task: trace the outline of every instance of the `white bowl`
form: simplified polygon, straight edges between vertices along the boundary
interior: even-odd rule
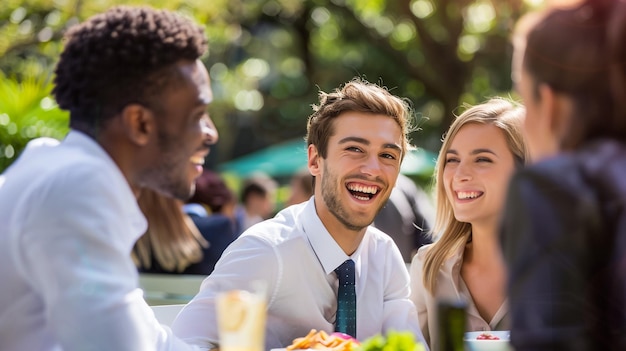
[[[466,332],[464,336],[464,341],[467,351],[514,351],[510,343],[510,331],[477,331],[475,332]],[[482,340],[476,338],[482,334],[490,334],[499,338],[499,340]]]

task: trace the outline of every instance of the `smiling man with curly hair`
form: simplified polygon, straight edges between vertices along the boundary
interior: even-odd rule
[[[160,327],[138,288],[137,272],[129,254],[134,243],[146,231],[146,221],[136,202],[136,194],[144,186],[169,196],[185,200],[192,194],[195,180],[202,172],[202,165],[211,145],[217,141],[218,134],[207,112],[212,95],[208,72],[199,59],[208,49],[203,29],[176,13],[143,7],[116,7],[68,30],[64,49],[57,66],[53,93],[60,107],[70,112],[70,132],[59,145],[34,142],[0,178],[0,329],[0,350],[187,350],[192,348],[172,336],[170,329]]]

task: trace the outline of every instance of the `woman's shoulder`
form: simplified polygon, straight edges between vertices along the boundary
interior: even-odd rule
[[[427,244],[420,247],[414,257],[414,261],[416,259],[423,261],[425,257],[427,252],[432,248],[434,244],[432,242],[431,244]]]
[[[580,195],[588,188],[581,168],[580,160],[574,154],[564,154],[549,159],[543,160],[525,167],[516,172],[512,177],[510,181],[510,189],[518,192],[522,197],[535,199],[540,198],[545,199],[549,198],[566,199],[571,202]]]
[[[623,176],[626,171],[626,144],[624,143],[611,140],[603,140],[592,144],[584,148],[579,154],[578,159],[581,166],[581,170],[587,182],[595,188],[603,189],[609,199],[617,196],[622,197],[626,194],[626,182]]]
[[[568,152],[527,166],[517,172],[512,178],[510,184],[513,194],[523,198],[536,200],[542,203],[555,202],[576,206],[583,203],[591,203],[600,194],[603,198],[612,199],[626,195],[626,182],[622,176],[626,170],[626,148],[612,143],[602,143],[598,142],[575,152]]]
[[[411,266],[422,267],[426,260],[427,253],[435,246],[435,242],[431,244],[427,244],[419,248],[417,252],[412,259]],[[439,269],[444,269],[445,267],[449,267],[453,265],[458,261],[462,260],[462,249],[459,249],[452,252],[447,255],[447,258],[445,258],[442,265]]]
[[[611,177],[611,174],[619,174],[621,177],[613,177],[622,180],[621,174],[626,170],[626,144],[620,142],[604,140],[599,140],[592,143],[589,143],[579,150],[571,152],[565,152],[551,158],[526,166],[515,174],[514,178],[519,179],[528,179],[539,180],[545,182],[550,182],[563,187],[568,187],[572,186],[577,187],[582,183],[593,181],[597,178],[604,178]]]
[[[419,248],[413,257],[411,263],[411,267],[417,267],[421,270],[424,264],[426,257],[427,252],[432,248],[434,244],[430,244],[424,245]]]

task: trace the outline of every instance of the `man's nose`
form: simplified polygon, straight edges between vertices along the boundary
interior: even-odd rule
[[[361,167],[361,171],[366,174],[372,176],[376,176],[380,175],[381,171],[381,164],[379,159],[377,155],[372,155],[366,158],[364,165]]]
[[[207,116],[200,120],[201,125],[201,130],[204,136],[207,143],[211,145],[216,144],[219,139],[219,134],[211,118]]]

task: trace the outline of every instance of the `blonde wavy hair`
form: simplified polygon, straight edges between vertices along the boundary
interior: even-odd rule
[[[156,261],[164,270],[172,272],[181,272],[190,265],[201,261],[203,257],[203,248],[207,248],[209,245],[190,218],[182,210],[182,204],[179,200],[162,195],[152,190],[143,188],[138,199],[138,203],[148,222],[148,228],[146,232],[136,243],[132,252],[132,257],[137,267],[152,268],[153,256]]]
[[[528,153],[523,136],[523,119],[525,115],[525,109],[520,104],[504,98],[493,98],[483,103],[475,106],[465,105],[466,110],[455,119],[444,136],[436,164],[434,178],[435,184],[436,217],[431,233],[434,242],[425,254],[423,269],[423,283],[427,290],[434,294],[438,272],[445,260],[455,253],[469,241],[471,234],[471,224],[459,221],[455,218],[452,205],[446,195],[443,183],[443,171],[445,166],[446,154],[453,140],[461,128],[467,124],[471,123],[489,125],[494,125],[504,133],[508,146],[514,158],[516,167],[521,167],[528,161]]]

